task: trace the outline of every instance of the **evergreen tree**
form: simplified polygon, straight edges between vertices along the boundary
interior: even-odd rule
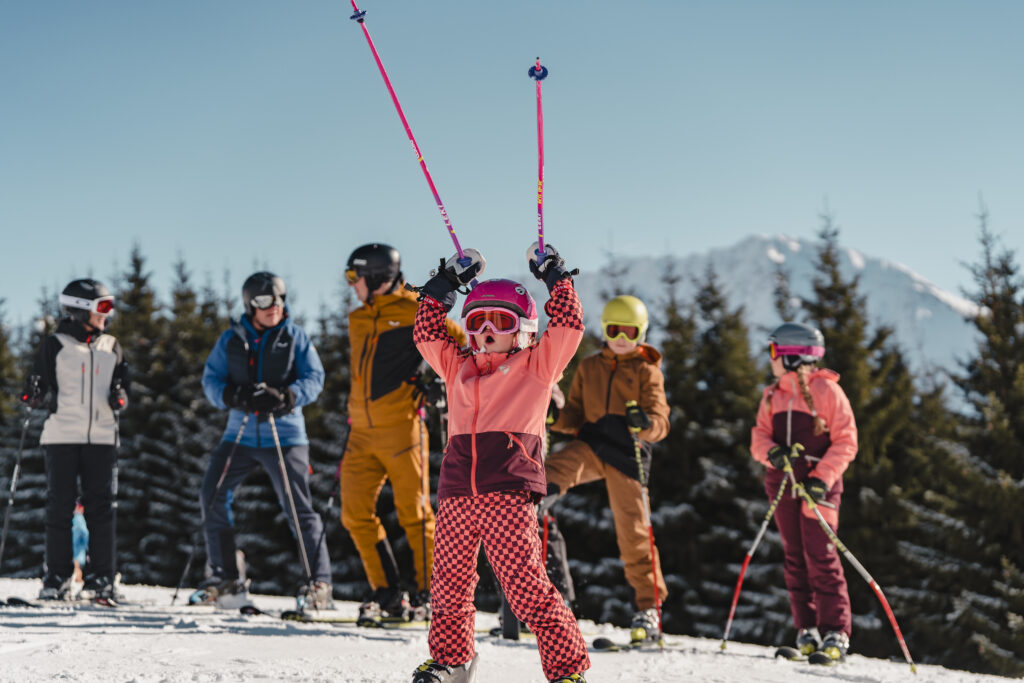
[[[164,395],[176,378],[169,375],[159,349],[167,335],[166,320],[159,315],[161,308],[151,282],[152,274],[146,270],[146,260],[137,244],[131,250],[128,269],[119,276],[116,288],[116,312],[107,331],[119,338],[131,379],[129,405],[120,418],[120,443],[118,459],[117,552],[118,564],[126,582],[146,581],[150,570],[148,553],[154,549],[147,536],[154,515],[160,514],[159,506],[151,507],[149,495],[154,473],[148,470],[167,457],[166,444],[173,419]]]
[[[32,411],[25,439],[14,504],[10,511],[9,530],[0,574],[18,577],[34,577],[43,575],[45,558],[45,542],[44,531],[47,488],[43,450],[38,444],[43,422],[48,414],[44,408]],[[44,290],[39,300],[40,314],[19,359],[15,363],[22,371],[7,369],[4,373],[12,383],[12,389],[16,394],[21,392],[21,378],[29,374],[42,340],[54,331],[59,313],[56,298]],[[24,422],[24,415],[19,408],[16,413],[4,419],[0,436],[3,440],[3,448],[0,452],[0,490],[9,492]],[[2,331],[5,346],[10,350],[12,337],[8,327],[3,326]],[[2,499],[6,508],[8,496]]]
[[[195,539],[193,535],[202,517],[198,498],[206,457],[217,445],[222,435],[223,415],[206,400],[200,383],[206,357],[216,342],[224,323],[215,294],[207,287],[200,295],[191,284],[191,277],[183,260],[174,263],[175,278],[172,289],[165,335],[159,341],[157,353],[163,376],[159,381],[154,376],[149,385],[160,384],[161,391],[154,401],[154,415],[159,417],[147,423],[147,429],[156,429],[159,434],[158,444],[145,460],[150,482],[147,497],[148,517],[142,550],[148,563],[147,580],[163,585],[176,585],[183,564]],[[195,573],[186,579],[193,584],[199,580],[201,563],[194,563]]]
[[[656,449],[663,467],[652,481],[651,494],[658,508],[654,516],[657,537],[673,540],[660,544],[664,573],[672,579],[665,609],[665,629],[712,637],[722,635],[740,562],[768,507],[758,477],[763,469],[754,462],[749,453],[750,432],[758,408],[760,372],[752,360],[742,308],[730,309],[712,268],[694,283],[696,291],[692,312],[684,315],[673,295],[666,309],[667,330],[664,344],[666,389],[672,410],[672,432]],[[744,639],[772,639],[786,622],[772,613],[772,605],[784,615],[786,604],[767,577],[781,574],[777,539],[763,544],[776,546],[773,551],[760,550],[757,564],[745,585],[745,598],[733,636]]]

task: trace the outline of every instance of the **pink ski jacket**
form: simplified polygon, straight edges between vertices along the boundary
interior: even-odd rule
[[[849,401],[838,382],[840,375],[829,369],[816,369],[809,374],[808,385],[817,413],[826,422],[826,431],[820,435],[813,435],[813,416],[801,392],[797,372],[788,372],[764,390],[755,425],[752,430],[751,453],[756,460],[770,467],[767,454],[773,445],[789,446],[798,442],[805,447],[804,455],[807,463],[806,476],[821,479],[831,488],[842,479],[843,474],[856,455],[858,447],[857,428]],[[794,468],[799,476],[801,469]]]
[[[537,500],[546,493],[543,453],[546,414],[552,387],[573,356],[583,336],[582,308],[570,280],[562,280],[553,289],[545,310],[550,318],[548,326],[535,345],[510,353],[474,353],[459,347],[446,328],[446,308],[429,296],[424,296],[419,304],[414,325],[414,341],[422,356],[446,383],[449,412],[449,439],[442,462],[437,498],[478,495],[491,492],[523,490],[531,492]]]

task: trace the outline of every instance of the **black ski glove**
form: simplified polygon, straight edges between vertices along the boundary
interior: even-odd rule
[[[558,418],[560,415],[560,408],[552,397],[549,403],[546,419],[546,424],[550,426],[557,422]]]
[[[464,258],[469,262],[460,262],[458,255],[454,255],[446,261],[442,258],[438,268],[428,282],[415,290],[434,299],[450,310],[454,307],[459,289],[467,287],[472,281],[482,274],[486,266],[486,261],[479,251],[471,248],[463,249]]]
[[[817,502],[821,502],[825,500],[829,492],[829,487],[824,481],[816,477],[809,477],[804,483],[804,490]]]
[[[22,402],[26,404],[30,409],[34,409],[38,407],[42,401],[43,395],[40,384],[41,380],[40,375],[32,375],[26,381],[24,389],[20,398]]]
[[[625,416],[627,423],[632,430],[644,430],[650,428],[652,424],[650,418],[639,405],[627,405]]]
[[[422,400],[426,404],[432,406],[438,405],[439,401],[443,403],[446,397],[444,381],[439,377],[428,380],[421,376],[414,376],[407,381],[413,385],[413,398],[417,403]]]
[[[128,405],[128,398],[126,390],[118,384],[112,387],[108,399],[109,406],[115,413],[125,410]]]
[[[247,412],[252,412],[253,408],[251,404],[255,387],[252,385],[245,385],[241,386],[228,382],[222,394],[222,399],[228,408],[237,409]]]
[[[774,445],[769,450],[767,456],[770,463],[775,469],[783,469],[785,465],[785,460],[789,453],[789,449],[778,445]]]
[[[295,402],[294,394],[287,388],[278,388],[262,385],[257,388],[252,395],[250,405],[252,411],[257,413],[263,418],[272,413],[276,418],[288,413],[294,408]]]
[[[545,283],[550,292],[560,280],[570,278],[577,271],[569,272],[565,267],[565,261],[551,244],[545,244],[545,256],[538,265],[537,260],[539,243],[535,242],[527,249],[527,257],[530,270],[535,278]]]

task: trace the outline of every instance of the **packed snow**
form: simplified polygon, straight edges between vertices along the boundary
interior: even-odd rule
[[[269,616],[243,616],[237,611],[185,605],[187,591],[180,593],[177,605],[170,607],[172,588],[130,585],[122,587],[127,599],[139,604],[115,609],[91,606],[74,608],[67,604],[30,608],[0,607],[0,683],[61,680],[145,683],[250,681],[359,682],[409,681],[413,670],[428,657],[426,629],[376,629],[288,622]],[[795,683],[828,679],[856,682],[914,681],[943,683],[1004,680],[999,678],[921,665],[915,678],[904,661],[885,661],[852,654],[847,661],[831,669],[773,659],[773,648],[730,642],[723,653],[718,640],[669,635],[664,652],[591,653],[593,667],[587,675],[589,683],[690,681],[750,683],[754,681]],[[543,683],[535,640],[505,641],[480,632],[477,639],[479,682]],[[0,597],[34,598],[41,586],[38,580],[0,579]],[[627,631],[583,620],[580,625],[589,643],[598,635],[628,641]],[[295,601],[286,597],[252,596],[262,610],[293,609]],[[497,625],[495,613],[478,613],[478,632]],[[355,617],[357,604],[341,601],[333,614]]]

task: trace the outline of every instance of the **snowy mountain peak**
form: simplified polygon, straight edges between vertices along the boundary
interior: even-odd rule
[[[685,256],[629,257],[618,260],[622,274],[612,282],[607,274],[591,270],[576,278],[588,325],[596,327],[604,300],[603,294],[615,285],[644,299],[651,313],[653,337],[656,342],[660,309],[668,299],[663,276],[669,273],[681,276],[676,293],[682,301],[690,300],[709,267],[713,269],[731,307],[743,306],[753,343],[760,345],[768,331],[781,322],[775,310],[773,299],[775,271],[780,265],[789,274],[791,290],[796,297],[811,298],[815,264],[818,252],[818,241],[782,235],[753,235],[731,246]],[[914,371],[956,369],[958,359],[965,357],[975,344],[975,331],[968,319],[978,314],[978,307],[962,297],[944,290],[907,267],[851,248],[840,248],[840,270],[845,278],[859,277],[859,293],[865,297],[870,323],[890,326]]]

